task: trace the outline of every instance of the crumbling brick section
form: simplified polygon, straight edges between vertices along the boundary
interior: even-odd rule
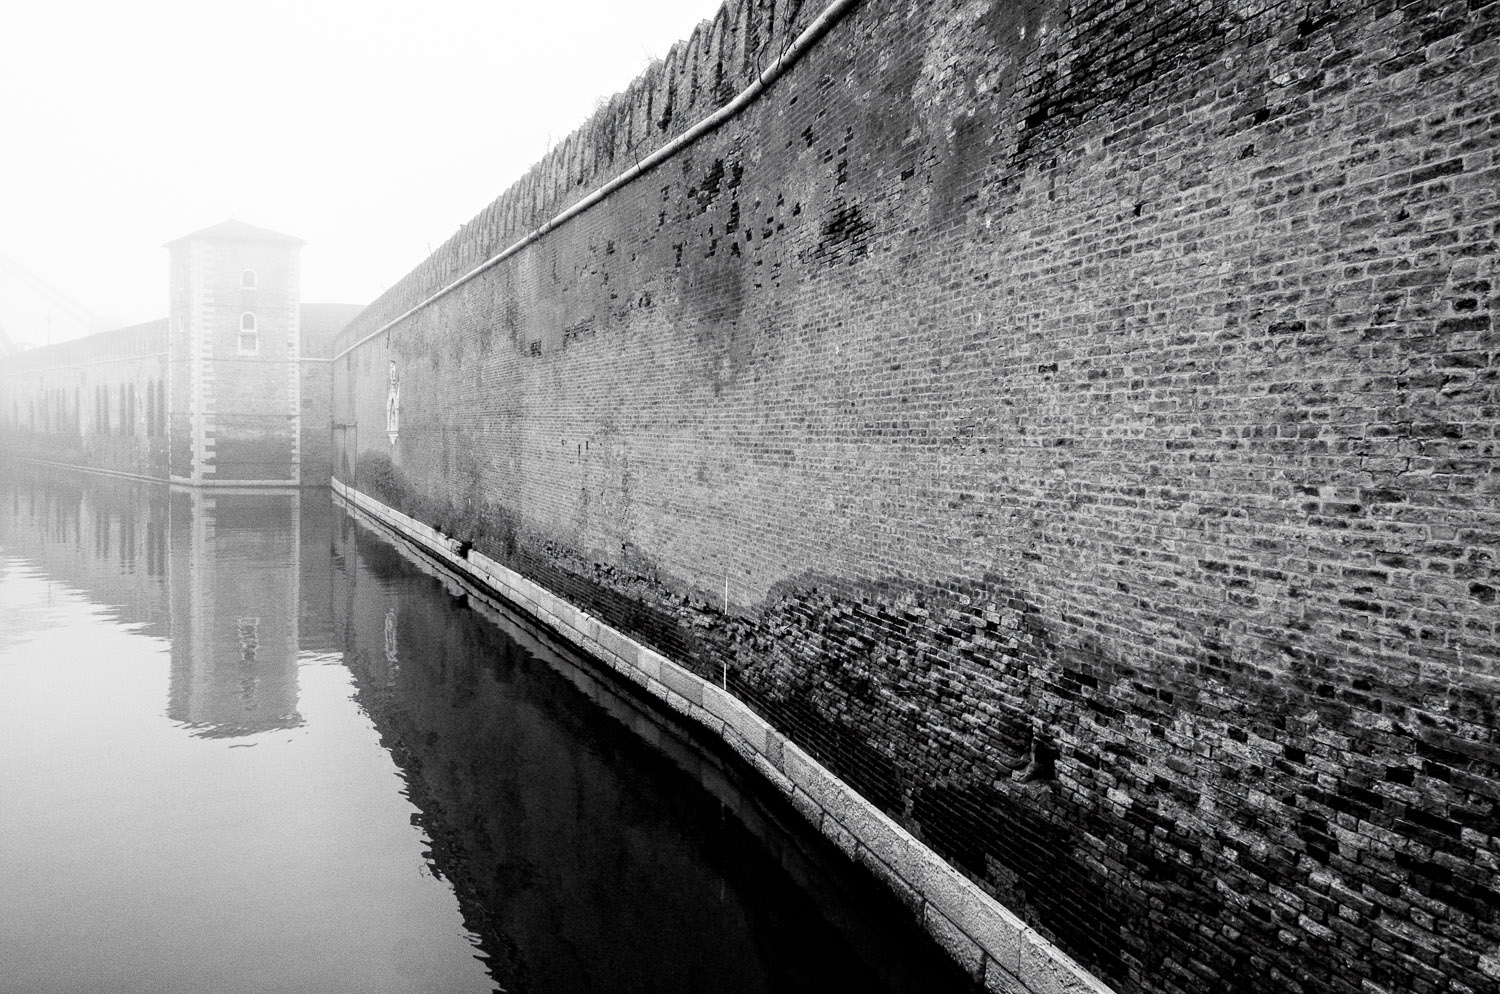
[[[338,476],[503,562],[729,689],[1119,991],[1416,994],[1500,990],[1500,749],[1494,701],[1500,685],[1500,342],[1494,322],[1500,264],[1500,3],[862,2],[747,110],[563,226],[377,336],[384,324],[723,104],[818,13],[807,5],[734,0],[347,330],[334,369]],[[393,375],[399,384],[399,433],[384,432]]]

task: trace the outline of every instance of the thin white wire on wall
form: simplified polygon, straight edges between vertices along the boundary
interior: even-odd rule
[[[336,354],[333,359],[341,358],[540,239],[557,227],[603,200],[610,194],[668,159],[701,137],[713,131],[747,107],[772,83],[801,58],[833,25],[858,4],[861,0],[834,0],[793,42],[777,59],[731,101],[621,174],[609,181],[522,238]]]

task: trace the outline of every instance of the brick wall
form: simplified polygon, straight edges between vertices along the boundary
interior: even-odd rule
[[[300,380],[301,428],[299,441],[301,486],[327,486],[331,474],[332,444],[332,381],[331,366],[332,344],[336,336],[363,308],[359,305],[304,303],[300,309]]]
[[[0,365],[0,450],[45,460],[152,478],[165,478],[167,452],[165,399],[167,370],[165,322],[159,321],[120,329],[20,354]]]
[[[345,331],[334,372],[335,472],[552,588],[732,691],[1120,991],[1495,991],[1500,984],[1495,803],[1500,791],[1494,691],[1500,686],[1497,279],[1500,4],[861,3],[745,112],[561,227],[405,319],[400,314],[724,103],[819,12],[806,5],[736,1],[612,103]],[[393,363],[400,414],[394,439],[386,432]]]

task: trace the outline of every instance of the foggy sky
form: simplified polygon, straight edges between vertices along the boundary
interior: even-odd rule
[[[434,0],[420,5],[379,0],[270,0],[237,4],[200,0],[153,0],[132,4],[88,0],[79,4],[25,3],[8,7],[0,37],[0,323],[18,343],[44,343],[50,312],[52,341],[86,332],[65,303],[49,302],[5,263],[16,264],[114,327],[166,316],[165,241],[231,217],[303,238],[303,300],[368,304],[591,115],[599,99],[614,94],[719,8],[719,0],[541,2]]]

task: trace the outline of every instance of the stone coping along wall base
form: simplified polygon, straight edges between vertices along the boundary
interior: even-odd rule
[[[427,525],[333,479],[331,488],[353,507],[452,570],[509,602],[691,721],[719,737],[792,802],[792,806],[847,855],[881,880],[914,914],[925,930],[977,981],[999,994],[1115,994],[1111,989],[958,871],[728,692],[611,627],[543,587]]]

